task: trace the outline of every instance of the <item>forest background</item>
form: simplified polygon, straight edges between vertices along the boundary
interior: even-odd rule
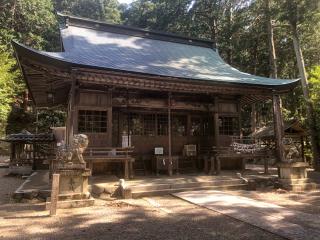
[[[15,40],[26,45],[40,50],[53,51],[59,51],[60,47],[59,38],[59,21],[57,12],[103,21],[160,31],[175,33],[182,35],[213,40],[219,53],[228,64],[242,71],[260,76],[272,77],[288,79],[303,77],[297,56],[297,46],[294,41],[298,40],[298,47],[302,50],[307,76],[307,86],[309,90],[307,99],[302,87],[297,88],[282,98],[282,112],[285,120],[297,119],[310,131],[309,149],[320,152],[320,1],[316,0],[137,0],[129,4],[121,4],[116,0],[0,0],[0,137],[26,129],[32,132],[38,131],[43,132],[48,131],[50,127],[64,125],[65,113],[63,109],[51,109],[35,111],[28,96],[24,82],[13,52],[11,41]],[[271,102],[266,102],[255,106],[244,106],[242,110],[243,132],[248,133],[256,128],[260,128],[272,122]],[[251,114],[253,107],[256,113],[253,121]],[[312,111],[310,116],[308,112],[310,106]],[[310,147],[313,141],[314,148]]]

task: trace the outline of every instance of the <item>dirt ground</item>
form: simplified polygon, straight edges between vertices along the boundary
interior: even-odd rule
[[[153,197],[129,200],[96,200],[95,206],[89,208],[58,210],[58,216],[49,217],[49,212],[44,210],[44,204],[18,203],[10,202],[9,195],[23,181],[19,178],[5,177],[5,169],[0,169],[0,188],[2,192],[0,196],[0,239],[109,239],[189,239],[239,240],[281,240],[282,238],[266,231],[248,224],[210,210],[205,209],[171,196]],[[251,192],[243,191],[229,192],[260,200],[270,202],[309,213],[319,213],[320,193],[318,192],[300,194],[272,191],[257,191]]]
[[[215,212],[207,210],[171,196],[156,197],[131,200],[117,200],[113,201],[107,200],[96,200],[95,206],[89,208],[58,210],[58,215],[53,217],[49,217],[49,212],[44,210],[45,207],[43,203],[13,203],[8,196],[23,182],[20,178],[5,176],[6,169],[0,169],[0,189],[3,191],[0,195],[0,239],[92,239],[169,239],[186,239],[249,240],[254,240],[258,239],[265,240],[281,240],[282,238],[250,225]]]
[[[7,175],[8,169],[6,168],[0,168],[0,187],[1,191],[0,196],[0,204],[2,204],[7,203],[11,201],[11,199],[10,197],[15,190],[22,184],[24,180],[23,181],[21,177],[19,177]]]
[[[77,209],[59,210],[57,216],[53,217],[49,217],[47,211],[43,211],[43,204],[39,204],[31,206],[30,204],[9,204],[0,206],[0,239],[117,239],[216,239],[223,240],[248,239],[277,240],[283,239],[272,234],[244,223],[214,212],[196,206],[170,196],[148,199],[131,200],[126,202],[118,201],[105,201],[97,200],[95,206],[88,208]]]

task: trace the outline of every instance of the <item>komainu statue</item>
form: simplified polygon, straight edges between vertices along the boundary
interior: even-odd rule
[[[57,150],[57,160],[59,164],[83,164],[87,163],[85,162],[82,155],[85,150],[87,147],[89,142],[87,136],[83,134],[76,134],[78,135],[74,135],[72,143],[68,146],[65,144],[60,145]]]
[[[290,163],[291,162],[297,162],[302,161],[301,152],[298,150],[302,148],[296,145],[299,145],[295,143],[294,143],[292,139],[290,138],[284,138],[283,140],[283,144],[285,153],[285,157],[286,161]]]

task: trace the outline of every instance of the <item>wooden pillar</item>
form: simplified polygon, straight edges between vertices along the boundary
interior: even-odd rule
[[[215,97],[214,100],[214,112],[213,117],[214,125],[213,123],[214,127],[214,143],[216,147],[219,147],[220,143],[219,138],[219,106],[218,106],[219,104],[218,97]]]
[[[129,92],[127,88],[126,104],[127,121],[127,146],[130,147],[130,120],[129,105]]]
[[[192,114],[188,113],[187,118],[187,137],[190,136],[191,130],[191,115]]]
[[[172,176],[172,169],[173,165],[172,158],[172,146],[171,129],[171,93],[169,93],[168,96],[168,162],[168,175],[171,176]]]
[[[242,126],[242,116],[241,112],[242,108],[242,105],[239,98],[239,102],[237,110],[238,110],[238,119],[239,135],[240,139],[244,138],[243,137]]]
[[[108,100],[107,117],[107,129],[108,139],[108,143],[111,148],[112,145],[112,128],[113,130],[112,124],[113,120],[112,105],[112,92],[111,90],[107,92],[108,96]]]
[[[76,74],[75,70],[72,70],[71,73],[71,79],[72,81],[70,90],[69,95],[68,107],[67,116],[66,133],[66,137],[67,145],[70,145],[73,139],[74,129],[74,125],[75,101],[75,91],[76,83],[75,74]]]
[[[302,136],[300,137],[301,149],[301,156],[303,161],[306,162],[305,153],[304,154],[305,150],[304,141],[304,137]]]
[[[253,133],[255,132],[257,127],[256,124],[256,117],[257,113],[256,109],[256,105],[254,102],[251,106],[251,132]]]
[[[284,155],[284,153],[283,142],[282,142],[284,134],[283,131],[283,125],[281,109],[281,100],[279,95],[278,94],[274,94],[273,97],[273,113],[274,129],[276,148],[277,161],[282,162],[285,160]]]
[[[35,130],[37,135],[38,133],[38,129],[39,131],[38,126],[39,116],[39,112],[37,107],[35,107],[36,117],[36,129]]]

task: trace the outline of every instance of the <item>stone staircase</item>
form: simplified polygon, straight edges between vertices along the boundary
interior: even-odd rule
[[[157,196],[186,191],[203,190],[243,190],[247,189],[247,183],[240,179],[236,178],[225,178],[213,177],[209,177],[201,179],[195,178],[181,178],[163,179],[163,181],[156,179],[151,179],[148,181],[126,181],[127,188],[130,189],[132,198],[140,198],[150,196]],[[91,189],[93,194],[98,197],[104,195],[108,194],[111,196],[120,197],[117,196],[118,188],[118,184],[115,182],[111,184],[109,183],[104,183],[92,184]]]
[[[246,189],[247,184],[246,184],[240,179],[234,179],[232,180],[221,180],[202,182],[177,183],[168,184],[150,185],[132,186],[131,189],[133,198],[139,198],[143,197],[152,196],[162,195],[174,193],[187,191],[202,190],[235,190]]]

